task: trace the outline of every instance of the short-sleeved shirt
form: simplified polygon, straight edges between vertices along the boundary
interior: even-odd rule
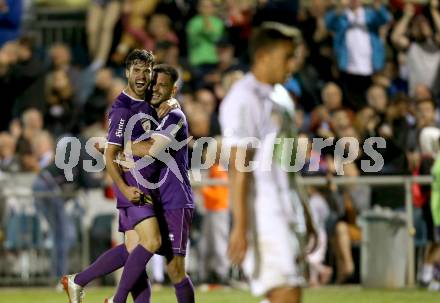
[[[169,156],[169,160],[166,164],[156,158],[156,162],[160,162],[160,175],[159,179],[163,181],[159,188],[161,201],[164,209],[194,208],[194,200],[189,178],[189,173],[188,146],[187,142],[188,136],[188,126],[186,118],[181,109],[174,109],[162,119],[153,136],[155,135],[164,136],[171,140],[171,144],[166,151]]]
[[[127,141],[134,141],[145,135],[150,131],[155,129],[156,113],[149,103],[142,100],[135,99],[122,92],[117,98],[113,104],[109,113],[109,126],[107,143],[120,146],[122,149]],[[150,188],[146,188],[139,179],[139,175],[149,182],[156,182],[159,176],[160,168],[154,163],[153,163],[139,170],[139,174],[134,174],[132,171],[124,172],[123,176],[126,183],[130,186],[138,187],[143,192],[148,195],[154,196],[156,192]],[[132,202],[128,201],[124,195],[116,188],[117,200],[117,208],[133,206]],[[140,157],[133,157],[136,162]]]
[[[256,166],[252,172],[253,176],[253,189],[250,193],[250,200],[255,193],[255,201],[254,206],[257,211],[266,212],[281,212],[295,220],[292,208],[292,199],[288,173],[282,168],[276,157],[277,144],[275,143],[282,133],[284,124],[286,119],[283,113],[287,107],[294,107],[293,102],[286,91],[278,85],[274,86],[259,82],[252,73],[248,73],[244,78],[236,82],[220,105],[220,119],[223,137],[222,144],[232,147],[245,147],[252,141],[255,148],[253,162]]]

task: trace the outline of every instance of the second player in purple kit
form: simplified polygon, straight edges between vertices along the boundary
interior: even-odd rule
[[[188,174],[189,170],[188,148],[187,144],[188,134],[188,126],[186,117],[180,108],[172,110],[164,117],[160,121],[160,123],[152,135],[153,140],[135,143],[129,143],[130,146],[126,152],[130,151],[134,156],[142,157],[150,155],[155,148],[162,152],[157,153],[155,165],[159,166],[159,187],[160,199],[164,222],[158,222],[167,224],[160,230],[168,229],[168,238],[172,245],[172,252],[174,256],[185,256],[186,252],[186,246],[189,235],[189,229],[193,213],[194,206],[193,195]],[[163,102],[171,98],[176,92],[176,88],[175,84],[178,78],[177,72],[172,66],[161,64],[154,67],[154,73],[156,78],[154,82],[153,95],[150,103],[153,107],[157,107]],[[162,145],[168,148],[158,147],[153,145]],[[176,271],[184,271],[184,267]],[[173,262],[177,262],[176,258]]]

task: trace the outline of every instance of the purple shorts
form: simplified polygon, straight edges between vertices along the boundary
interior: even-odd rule
[[[151,217],[157,217],[162,238],[162,246],[156,253],[171,258],[176,255],[185,256],[189,237],[191,224],[193,217],[194,209],[188,208],[165,210],[158,210],[153,207],[153,205],[147,204],[148,205],[125,207],[127,208],[119,208],[119,232],[125,232],[132,229],[140,222]]]
[[[188,208],[182,208],[180,209],[163,210],[162,212],[158,212],[158,220],[162,238],[162,245],[157,253],[169,257],[177,255],[181,256],[185,256],[190,233],[190,229],[194,211],[194,209]]]
[[[125,232],[129,230],[134,230],[134,227],[140,222],[148,218],[156,216],[154,208],[152,204],[148,204],[139,206],[135,205],[129,207],[119,208],[119,232]]]

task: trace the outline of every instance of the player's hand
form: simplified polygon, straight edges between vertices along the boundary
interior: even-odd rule
[[[172,110],[178,108],[180,108],[180,106],[178,102],[175,98],[171,98],[171,99],[161,103],[159,107],[158,114],[159,118],[163,118],[165,116]]]
[[[439,6],[439,0],[430,0],[430,8],[433,10],[438,10]]]
[[[125,149],[123,153],[119,153],[118,157],[114,162],[118,164],[122,170],[122,171],[127,172],[130,170],[135,168],[135,163],[133,159],[131,158],[127,158],[124,153],[125,153]]]
[[[233,226],[231,233],[229,241],[228,251],[228,255],[230,259],[232,264],[237,265],[241,265],[245,257],[247,250],[247,244],[246,231],[240,228],[234,227]]]
[[[141,191],[136,187],[130,186],[128,186],[121,189],[121,190],[125,197],[130,201],[134,203],[138,203],[140,200],[141,195]]]

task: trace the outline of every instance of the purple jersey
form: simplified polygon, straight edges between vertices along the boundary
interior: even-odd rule
[[[122,92],[117,98],[113,104],[109,113],[108,144],[113,144],[123,147],[128,140],[135,141],[156,127],[154,124],[155,112],[148,102],[141,100],[134,99]],[[137,187],[143,191],[146,195],[151,195],[155,192],[140,185],[139,175],[146,180],[156,180],[159,176],[159,168],[156,163],[152,163],[144,168],[140,169],[138,175],[131,172],[125,172],[123,176],[125,181],[128,185]],[[120,208],[133,206],[133,203],[127,200],[120,190],[115,185],[117,198],[117,207]],[[139,118],[145,114],[153,119],[148,119],[145,117]],[[135,161],[139,160],[138,156],[133,158]]]
[[[187,145],[188,133],[188,125],[184,114],[181,109],[174,109],[160,121],[160,123],[156,130],[155,134],[165,136],[171,140],[171,143],[167,150],[170,157],[166,163],[156,160],[156,162],[160,162],[161,167],[160,172],[160,182],[164,182],[159,187],[161,201],[164,209],[167,210],[183,208],[194,208],[193,195],[189,178],[188,143]]]

